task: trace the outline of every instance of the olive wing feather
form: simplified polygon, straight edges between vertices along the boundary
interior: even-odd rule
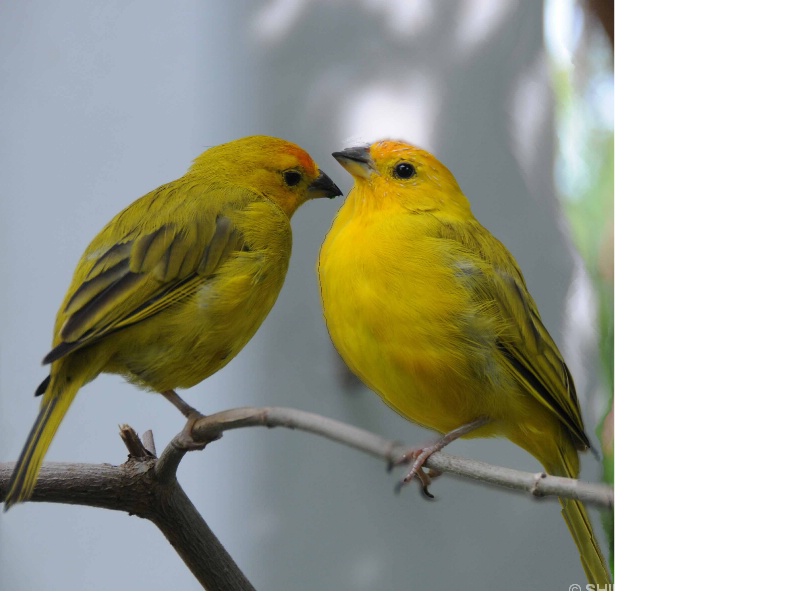
[[[205,192],[206,201],[193,197],[191,202],[197,213],[172,214],[178,219],[164,222],[155,229],[146,231],[137,226],[111,245],[93,243],[87,251],[76,273],[82,271],[84,276],[65,303],[59,318],[62,324],[57,328],[56,343],[43,361],[48,364],[111,333],[146,319],[192,295],[232,252],[245,248],[244,238],[226,212],[246,205],[258,196],[251,192],[223,193],[214,190]],[[180,198],[172,196],[169,201],[180,206]]]
[[[542,322],[537,306],[528,292],[521,272],[508,250],[487,230],[476,221],[455,223],[441,222],[437,236],[455,242],[455,247],[451,248],[460,276],[468,276],[467,284],[478,309],[494,316],[495,344],[501,355],[501,362],[508,373],[537,401],[552,412],[571,432],[579,449],[591,447],[584,428],[578,400],[573,379],[554,341]]]

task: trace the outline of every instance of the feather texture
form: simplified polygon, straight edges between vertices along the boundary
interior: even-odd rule
[[[577,477],[579,472],[578,452],[589,448],[573,379],[556,345],[544,325],[515,260],[502,243],[476,220],[453,175],[433,155],[403,142],[380,141],[367,148],[349,149],[333,155],[355,178],[354,187],[334,221],[320,253],[319,274],[324,315],[332,341],[350,368],[394,409],[413,422],[446,434],[479,420],[489,420],[465,437],[503,435],[536,457],[549,473]],[[583,504],[575,501],[562,501],[563,513],[577,546],[589,581],[602,586],[611,580]]]
[[[292,243],[290,219],[301,203],[313,198],[337,196],[341,193],[304,150],[289,142],[265,136],[253,136],[213,147],[198,157],[186,175],[141,197],[111,220],[89,245],[78,264],[73,279],[56,318],[53,345],[43,362],[52,366],[48,377],[35,392],[42,397],[42,408],[12,475],[5,500],[6,508],[31,496],[40,466],[57,429],[78,390],[101,373],[115,373],[148,390],[162,392],[195,385],[225,366],[250,340],[275,303],[288,269]],[[287,171],[300,176],[299,180],[286,180]]]

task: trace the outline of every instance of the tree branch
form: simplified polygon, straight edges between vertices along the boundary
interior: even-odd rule
[[[359,428],[309,412],[289,408],[268,407],[264,408],[238,408],[223,411],[188,422],[184,431],[173,439],[167,447],[156,465],[156,474],[177,469],[177,465],[186,450],[183,446],[187,434],[196,442],[200,443],[217,439],[224,431],[240,428],[262,426],[270,428],[279,427],[306,431],[332,440],[393,463],[398,461],[413,449]],[[578,499],[587,504],[613,509],[614,497],[612,488],[604,484],[586,482],[569,478],[550,476],[543,472],[536,473],[514,470],[440,452],[432,455],[427,461],[430,467],[442,473],[449,473],[484,483],[522,492],[536,497],[553,496]]]
[[[255,590],[251,584],[214,534],[175,479],[164,481],[156,479],[153,471],[156,461],[129,426],[123,425],[120,433],[131,454],[126,462],[119,466],[104,464],[44,463],[31,500],[38,502],[49,502],[98,507],[125,512],[153,522],[161,531],[205,589],[210,590]],[[14,463],[0,463],[0,496],[4,496]]]
[[[87,464],[44,463],[31,500],[98,507],[126,512],[151,521],[159,528],[206,590],[253,590],[252,586],[197,511],[176,480],[175,473],[184,454],[188,451],[202,448],[209,442],[220,438],[224,431],[254,426],[290,428],[313,433],[393,463],[397,462],[413,450],[365,430],[312,413],[289,408],[268,407],[230,409],[211,415],[190,418],[182,431],[171,440],[160,457],[156,458],[152,434],[147,431],[144,444],[128,425],[121,426],[121,435],[130,453],[128,460],[120,466]],[[521,492],[533,497],[554,496],[577,499],[592,505],[613,508],[613,489],[607,485],[510,469],[439,452],[430,456],[426,465],[441,473],[449,473],[487,484]],[[4,498],[14,463],[0,463],[0,497]]]

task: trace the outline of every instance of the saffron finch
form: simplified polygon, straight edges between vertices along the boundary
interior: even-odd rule
[[[292,243],[290,219],[298,207],[309,199],[342,195],[340,190],[303,149],[289,142],[266,136],[251,136],[208,149],[198,157],[185,175],[146,194],[113,218],[89,245],[78,264],[56,320],[52,350],[43,358],[51,373],[35,393],[43,396],[40,411],[12,475],[5,499],[5,508],[31,497],[45,453],[78,390],[103,372],[118,374],[146,390],[162,393],[188,416],[194,412],[173,390],[194,386],[226,365],[250,340],[275,303],[287,273]]]
[[[411,421],[444,434],[441,440],[418,453],[407,482],[416,474],[426,483],[421,467],[427,457],[457,437],[504,436],[533,455],[549,474],[576,478],[579,473],[578,452],[589,448],[573,379],[557,347],[544,326],[513,255],[472,215],[470,204],[450,171],[429,152],[399,141],[378,141],[370,146],[350,148],[332,155],[354,178],[354,186],[337,215],[321,249],[318,269],[324,314],[331,340],[349,367],[390,406]],[[561,499],[562,512],[576,544],[589,582],[599,586],[610,583],[609,573],[583,503]]]

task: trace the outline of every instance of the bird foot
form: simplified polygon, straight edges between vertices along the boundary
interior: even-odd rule
[[[200,440],[195,439],[193,433],[193,427],[197,421],[205,416],[199,414],[189,416],[186,424],[180,433],[176,437],[173,444],[179,449],[186,451],[197,451],[202,450],[211,442],[221,438],[223,433],[218,433],[214,436]]]
[[[435,498],[428,489],[434,479],[442,474],[440,471],[428,467],[427,473],[423,468],[428,457],[440,449],[439,440],[436,443],[426,447],[413,450],[405,454],[392,464],[404,464],[413,462],[412,466],[404,478],[396,485],[396,492],[398,492],[415,478],[419,480],[421,493],[424,498],[431,499]]]
[[[397,491],[416,477],[421,483],[423,496],[431,499],[435,497],[427,490],[433,479],[442,473],[428,466],[428,473],[422,470],[428,458],[448,445],[456,439],[465,435],[487,424],[490,420],[486,417],[482,417],[456,428],[428,445],[411,451],[405,454],[396,464],[405,463],[413,461],[412,467],[401,483],[397,487]]]
[[[173,390],[168,390],[160,393],[166,398],[186,417],[187,421],[183,429],[175,439],[174,444],[176,448],[186,451],[196,451],[204,449],[207,444],[222,437],[222,432],[210,437],[204,437],[200,440],[195,439],[193,432],[194,426],[196,422],[205,417],[202,413],[192,407],[187,403]]]

